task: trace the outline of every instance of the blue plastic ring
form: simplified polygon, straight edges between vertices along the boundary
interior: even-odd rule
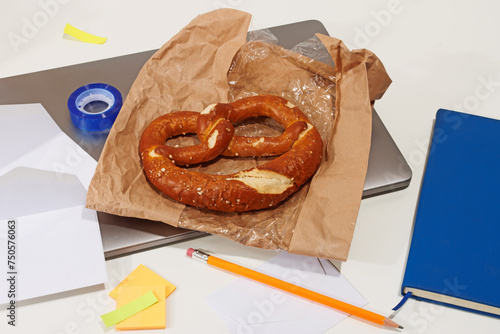
[[[111,128],[122,106],[122,95],[116,88],[110,85],[102,83],[92,83],[78,88],[71,94],[68,100],[68,107],[73,124],[80,129],[87,131],[104,131]],[[107,107],[103,110],[95,113],[87,111],[85,108],[90,102],[100,101],[106,103]]]

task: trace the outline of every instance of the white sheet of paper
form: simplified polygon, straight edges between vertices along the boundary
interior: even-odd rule
[[[105,283],[107,278],[101,238],[96,212],[84,207],[87,189],[96,166],[96,161],[60,130],[50,116],[40,104],[0,106],[0,193],[0,255],[7,259],[8,227],[8,219],[16,218],[15,261],[15,270],[17,274],[16,301],[28,299]],[[0,280],[0,291],[7,291],[7,280]],[[1,294],[0,303],[5,303],[11,301],[6,294]],[[6,263],[0,266],[0,272],[5,273],[10,271]]]
[[[322,333],[334,326],[348,316],[342,312],[317,304],[250,280],[239,278],[232,283],[208,296],[206,300],[226,324],[232,333],[250,333],[254,334],[273,333]],[[331,263],[326,260],[282,252],[257,268],[258,271],[352,304],[361,307],[367,304],[366,300],[339,272]]]

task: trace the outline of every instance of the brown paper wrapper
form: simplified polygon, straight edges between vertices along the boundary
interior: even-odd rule
[[[167,43],[145,64],[134,83],[106,142],[88,192],[87,207],[112,214],[161,221],[171,225],[220,235],[249,246],[285,250],[294,253],[346,261],[350,246],[361,199],[367,166],[371,137],[371,102],[381,97],[391,82],[378,58],[367,50],[350,51],[337,39],[319,34],[313,42],[319,44],[336,61],[333,67],[265,41],[255,40],[247,43],[247,31],[251,16],[238,10],[220,9],[197,17]],[[325,158],[311,182],[276,208],[242,213],[222,213],[185,206],[159,193],[148,181],[143,171],[138,150],[139,139],[146,126],[155,118],[166,113],[182,110],[201,111],[210,103],[231,101],[256,94],[270,94],[282,96],[301,108],[320,132],[325,144]],[[212,163],[191,167],[206,173],[225,174],[264,163],[267,159],[222,159]],[[239,134],[276,135],[283,129],[269,120],[253,120],[237,127]],[[196,138],[188,138],[192,143],[196,142]]]

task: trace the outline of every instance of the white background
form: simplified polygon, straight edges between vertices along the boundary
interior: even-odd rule
[[[376,104],[378,112],[413,170],[413,180],[407,189],[362,201],[348,262],[338,264],[345,277],[370,301],[367,309],[388,315],[400,298],[399,292],[406,259],[417,198],[435,112],[441,107],[500,119],[500,44],[497,39],[500,32],[500,2],[494,1],[367,0],[363,1],[286,1],[214,0],[184,1],[122,0],[96,1],[39,0],[12,1],[0,0],[0,77],[4,77],[159,48],[197,15],[221,7],[230,7],[252,13],[251,30],[311,19],[320,20],[332,36],[342,39],[349,48],[369,48],[382,60],[393,82],[383,99]],[[218,237],[207,237],[108,261],[107,267],[110,280],[105,289],[65,295],[60,298],[22,305],[18,310],[18,327],[12,329],[6,325],[6,310],[0,310],[0,332],[5,333],[105,333],[114,331],[103,328],[98,315],[113,310],[114,302],[106,295],[120,280],[141,263],[154,270],[178,287],[175,293],[167,299],[167,328],[164,333],[226,333],[227,329],[203,300],[204,296],[233,280],[232,276],[186,259],[184,254],[187,247],[198,247],[208,249],[227,259],[252,267],[271,257],[273,252],[244,247]],[[410,301],[393,319],[405,326],[404,333],[500,333],[500,320],[429,304]],[[91,45],[62,38],[65,22],[97,35],[109,37],[104,45]],[[330,330],[329,333],[383,333],[387,330],[350,318]]]

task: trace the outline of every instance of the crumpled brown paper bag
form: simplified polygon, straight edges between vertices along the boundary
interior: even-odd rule
[[[371,115],[372,101],[381,97],[391,82],[380,60],[372,53],[366,50],[349,51],[338,39],[321,35],[317,36],[335,61],[335,68],[320,63],[273,45],[258,44],[280,60],[273,62],[273,74],[261,79],[268,62],[259,69],[245,54],[247,32],[251,15],[237,10],[219,9],[197,17],[153,55],[140,72],[130,91],[105,145],[89,188],[86,207],[113,214],[161,221],[171,225],[200,230],[226,237],[249,246],[283,249],[293,253],[333,259],[346,260],[348,255],[362,194],[371,138]],[[318,128],[324,127],[322,134],[327,154],[318,171],[309,184],[277,208],[238,214],[213,212],[185,206],[161,194],[149,184],[143,172],[138,150],[138,142],[144,128],[159,115],[180,110],[202,111],[209,103],[226,102],[240,97],[259,93],[270,93],[283,96],[300,106]],[[297,77],[316,82],[318,87],[313,94],[291,94],[284,83],[285,78],[293,79]],[[259,159],[234,163],[223,159],[215,164],[202,167],[202,171],[209,172],[226,171],[264,162]],[[330,110],[318,117],[316,110]],[[246,59],[244,67],[238,57]]]

